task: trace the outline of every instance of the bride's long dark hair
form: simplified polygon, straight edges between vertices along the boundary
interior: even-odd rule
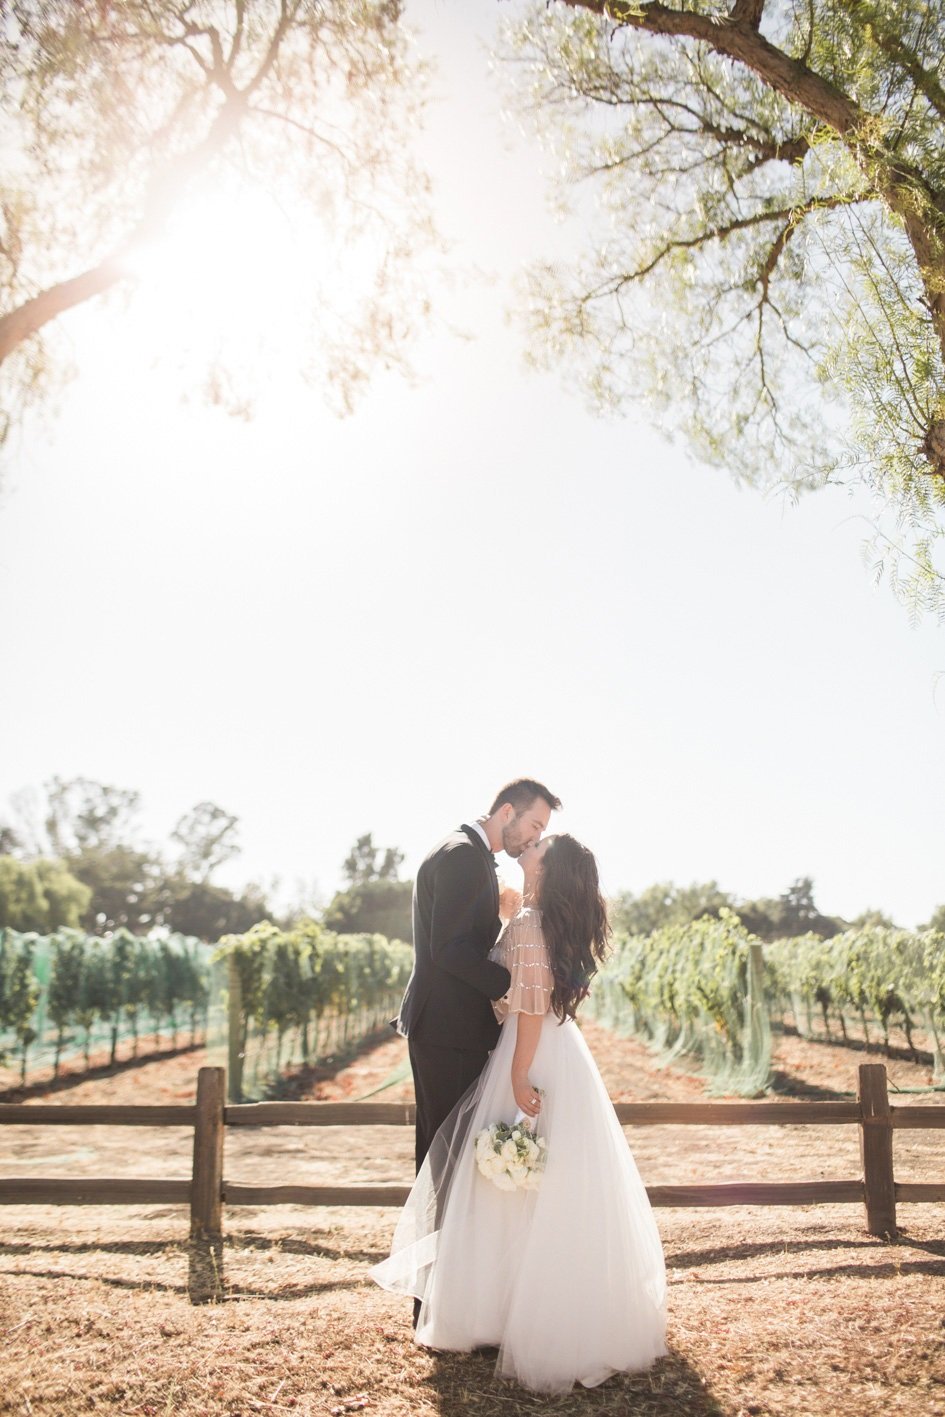
[[[544,854],[537,889],[537,905],[541,911],[543,932],[549,952],[554,978],[551,1006],[560,1021],[575,1017],[577,1007],[588,993],[590,982],[604,958],[610,933],[605,902],[601,894],[596,860],[592,852],[569,834],[555,834]]]

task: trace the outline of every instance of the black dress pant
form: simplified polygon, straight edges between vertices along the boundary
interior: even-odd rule
[[[418,1173],[437,1130],[472,1083],[479,1077],[488,1059],[490,1050],[485,1048],[471,1050],[446,1047],[409,1038],[408,1047],[415,1088],[416,1114],[415,1160]]]

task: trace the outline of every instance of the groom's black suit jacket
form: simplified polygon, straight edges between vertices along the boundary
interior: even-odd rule
[[[424,1043],[464,1050],[491,1050],[498,1039],[499,1029],[490,1001],[502,997],[512,984],[508,969],[486,958],[500,932],[498,887],[495,860],[476,830],[464,825],[437,844],[421,864],[415,882],[413,898],[414,965],[397,1020],[398,1032]]]

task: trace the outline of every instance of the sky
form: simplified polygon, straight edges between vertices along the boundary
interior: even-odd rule
[[[543,374],[526,368],[524,331],[513,312],[523,263],[581,241],[581,222],[555,223],[549,204],[549,159],[507,113],[487,53],[498,6],[481,1],[414,0],[407,11],[439,65],[423,154],[433,173],[439,224],[453,244],[441,260],[453,284],[436,283],[439,324],[414,347],[415,380],[381,374],[344,420],[296,376],[290,335],[268,343],[252,422],[207,406],[177,361],[174,298],[187,224],[130,301],[77,311],[66,324],[77,373],[55,406],[32,418],[11,446],[0,502],[0,817],[11,794],[56,776],[84,776],[142,792],[142,836],[163,845],[181,814],[207,798],[239,816],[242,854],[219,874],[227,884],[278,880],[277,899],[331,897],[352,841],[365,832],[404,851],[408,874],[446,830],[484,810],[502,782],[524,773],[544,780],[565,804],[554,822],[596,850],[606,891],[712,879],[739,896],[778,895],[799,875],[813,876],[820,909],[850,917],[871,906],[914,926],[945,900],[942,829],[945,635],[932,621],[913,629],[886,585],[874,585],[861,559],[869,503],[836,488],[790,503],[743,488],[664,439],[646,410],[607,420],[588,412],[571,371]],[[205,307],[189,319],[224,318],[218,296]],[[263,309],[281,294],[271,285],[250,308]]]

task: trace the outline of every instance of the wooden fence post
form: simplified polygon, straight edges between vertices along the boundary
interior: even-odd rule
[[[241,1053],[242,1021],[242,992],[240,974],[235,960],[231,953],[228,957],[228,1009],[227,1013],[229,1102],[240,1103],[242,1096],[243,1057]]]
[[[189,1293],[193,1303],[205,1302],[222,1297],[223,1289],[222,1246],[222,1199],[225,1081],[225,1069],[218,1067],[202,1067],[198,1072],[191,1194]]]
[[[891,1239],[897,1237],[895,1187],[893,1165],[892,1121],[887,1089],[886,1070],[884,1064],[864,1064],[859,1066],[858,1097],[861,1111],[860,1126],[861,1154],[863,1165],[867,1229],[870,1234]]]

